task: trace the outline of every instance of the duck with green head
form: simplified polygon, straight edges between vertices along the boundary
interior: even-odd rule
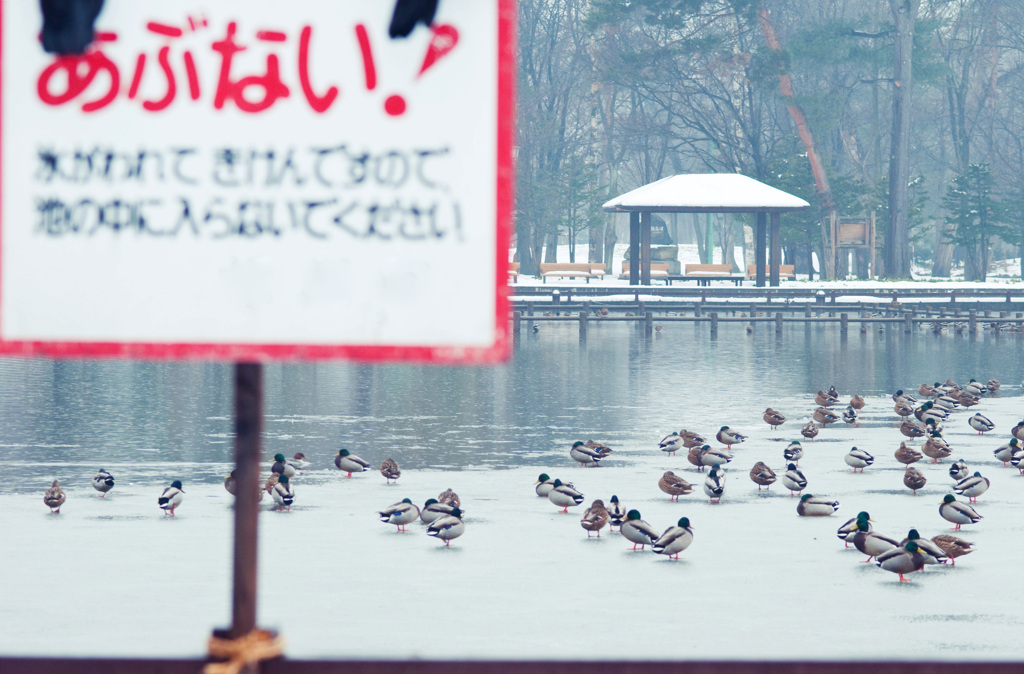
[[[681,517],[678,521],[676,526],[669,527],[653,543],[652,550],[657,554],[662,554],[671,559],[678,560],[679,553],[689,547],[693,541],[693,533],[690,521],[687,517]]]
[[[973,524],[978,522],[982,518],[973,507],[965,503],[957,501],[952,494],[947,494],[940,505],[939,512],[944,519],[955,524],[954,530],[959,530],[963,524]]]
[[[465,531],[465,525],[462,519],[462,511],[458,508],[453,508],[452,512],[448,515],[440,517],[429,524],[427,530],[427,535],[444,541],[446,547],[450,547],[450,542],[456,538],[460,537]]]
[[[620,533],[628,540],[634,543],[632,550],[637,550],[637,545],[639,545],[642,551],[646,545],[652,545],[659,537],[658,532],[648,523],[642,519],[638,510],[632,509],[627,514],[626,519],[622,524],[620,528]]]
[[[876,565],[885,570],[898,574],[900,582],[906,582],[905,574],[921,570],[925,563],[925,556],[921,552],[918,545],[913,541],[908,541],[904,547],[897,547],[879,556],[876,560]]]
[[[346,477],[351,478],[353,472],[364,472],[368,470],[370,466],[368,462],[353,454],[347,449],[343,448],[335,456],[335,466],[346,473]]]
[[[395,525],[398,532],[406,532],[406,525],[414,521],[421,516],[420,509],[408,498],[404,498],[403,500],[390,506],[379,512],[379,517],[382,522]]]
[[[165,514],[175,515],[175,509],[180,505],[183,500],[184,493],[182,482],[178,480],[174,480],[170,486],[164,489],[158,499],[158,506],[165,511]]]

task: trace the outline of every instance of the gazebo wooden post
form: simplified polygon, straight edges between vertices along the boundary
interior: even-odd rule
[[[640,281],[640,268],[641,264],[640,257],[640,212],[636,211],[629,212],[630,222],[629,253],[629,258],[631,262],[630,266],[629,285],[638,285]]]
[[[234,365],[235,413],[235,473],[237,489],[234,512],[234,542],[233,587],[231,638],[238,638],[247,634],[256,627],[257,598],[258,504],[263,412],[263,364],[238,362]]]
[[[763,287],[765,284],[766,239],[766,226],[767,214],[763,211],[756,212],[755,237],[755,260],[756,270],[755,287]]]
[[[772,211],[770,217],[769,239],[770,251],[770,286],[775,287],[780,286],[781,246],[781,239],[780,235],[781,225],[781,214],[777,211]]]
[[[652,215],[651,211],[640,211],[640,275],[640,283],[643,285],[650,285],[651,281],[650,275],[651,267],[651,229]]]

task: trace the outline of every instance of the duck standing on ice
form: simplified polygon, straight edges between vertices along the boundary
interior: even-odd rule
[[[176,479],[169,487],[165,488],[158,498],[158,506],[165,511],[165,515],[169,513],[171,516],[175,516],[175,509],[183,502],[184,492],[182,482]]]
[[[100,496],[102,497],[113,488],[115,483],[112,474],[101,468],[92,480],[92,485],[96,490],[100,492]]]

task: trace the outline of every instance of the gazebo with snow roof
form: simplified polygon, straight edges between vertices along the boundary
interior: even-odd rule
[[[738,174],[721,173],[717,174],[683,174],[667,177],[625,193],[603,204],[602,209],[609,212],[628,212],[630,216],[629,258],[640,263],[631,265],[629,285],[650,285],[651,243],[651,213],[756,213],[755,238],[756,286],[765,286],[766,239],[770,239],[770,286],[778,286],[781,260],[780,225],[781,213],[807,208],[810,204],[805,200],[751,178]],[[770,213],[770,228],[765,227]]]

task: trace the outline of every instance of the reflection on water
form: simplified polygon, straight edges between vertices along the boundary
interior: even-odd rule
[[[266,366],[266,454],[304,452],[318,468],[333,469],[332,456],[343,445],[374,464],[391,455],[405,468],[431,467],[478,468],[549,464],[552,450],[563,451],[575,439],[595,438],[622,447],[645,447],[672,430],[687,426],[708,431],[724,424],[758,423],[763,407],[835,385],[843,394],[882,395],[934,381],[998,378],[1016,391],[1024,374],[1020,336],[904,334],[900,325],[841,337],[837,326],[788,326],[780,340],[770,324],[761,324],[749,335],[741,324],[723,324],[713,339],[705,326],[669,322],[649,340],[635,324],[592,322],[586,343],[580,344],[576,323],[541,323],[537,333],[524,329],[511,362],[494,368],[351,364],[278,364]],[[100,361],[0,359],[0,456],[19,479],[0,483],[0,491],[36,491],[56,474],[63,481],[88,480],[101,466],[141,483],[164,483],[172,479],[220,481],[231,459],[231,367],[225,364]]]

